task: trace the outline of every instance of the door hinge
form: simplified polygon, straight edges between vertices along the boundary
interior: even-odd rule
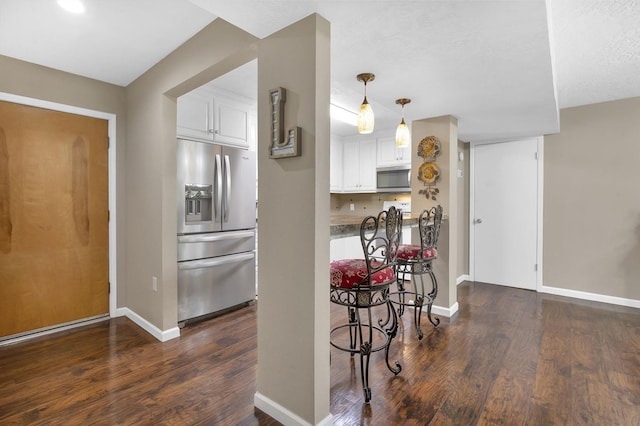
[[[538,271],[538,264],[536,264],[538,263],[534,264],[534,270],[537,271]]]
[[[108,223],[110,220],[110,210],[108,210]]]
[[[107,137],[107,147],[109,150],[110,146],[110,137]]]
[[[110,294],[110,290],[111,286],[110,288],[110,282],[108,282],[108,294]]]
[[[540,159],[539,158],[538,152],[536,151],[534,155],[535,159],[536,160]]]

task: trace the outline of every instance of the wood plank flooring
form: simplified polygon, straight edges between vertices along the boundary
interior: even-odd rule
[[[640,425],[640,310],[577,300],[479,283],[464,283],[458,287],[459,313],[435,329],[425,320],[423,341],[417,340],[408,311],[392,347],[391,359],[400,361],[404,370],[396,377],[385,368],[383,352],[373,354],[371,369],[372,403],[364,405],[359,375],[359,362],[339,350],[331,349],[331,410],[336,425],[442,425]],[[279,423],[253,408],[256,364],[256,306],[252,306],[184,328],[180,338],[161,344],[124,317],[32,341],[0,347],[0,425],[54,424],[199,425],[274,425]],[[342,321],[345,307],[332,307],[332,322]]]

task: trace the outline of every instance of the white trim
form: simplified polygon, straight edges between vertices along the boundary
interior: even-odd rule
[[[543,227],[544,219],[543,215],[544,173],[544,137],[537,137],[537,151],[538,155],[537,164],[537,172],[538,184],[537,193],[538,197],[537,202],[537,257],[536,262],[537,266],[536,275],[536,290],[542,289],[543,283]]]
[[[60,325],[14,335],[16,337],[9,337],[0,339],[0,347],[21,342],[48,335],[74,329],[80,327],[89,325],[109,320],[109,316],[106,314],[78,321],[73,321],[68,323],[60,324]]]
[[[466,274],[462,274],[464,275],[460,275],[456,280],[456,285],[460,285],[462,282],[466,281],[470,281],[470,275]]]
[[[474,225],[475,209],[475,144],[474,142],[470,142],[469,157],[469,245],[468,249],[469,253],[469,280],[474,280],[475,274],[475,253],[474,249],[475,245],[475,229]]]
[[[640,300],[630,299],[613,296],[567,289],[542,285],[538,292],[544,293],[592,301],[611,304],[636,308],[640,308]]]
[[[262,411],[271,417],[287,426],[310,426],[311,424],[284,407],[258,392],[256,392],[254,396],[254,406]],[[333,416],[330,414],[316,425],[323,426],[329,426],[333,424]]]
[[[125,307],[126,308],[117,308],[115,316],[125,316],[131,320],[161,342],[165,342],[180,336],[180,330],[178,327],[174,327],[167,330],[161,330],[147,320],[130,309]]]
[[[450,318],[457,313],[459,309],[459,305],[457,301],[449,308],[447,308],[434,305],[432,307],[432,313],[438,315],[439,315]]]
[[[108,152],[108,207],[110,212],[109,231],[109,280],[110,284],[109,303],[109,312],[112,317],[117,308],[117,246],[116,183],[116,115],[114,114],[57,103],[44,100],[26,97],[3,92],[0,92],[0,100],[36,107],[108,120],[108,136],[110,140]]]

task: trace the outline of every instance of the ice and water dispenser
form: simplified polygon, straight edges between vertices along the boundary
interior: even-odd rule
[[[207,221],[212,221],[212,185],[195,185],[185,185],[185,222],[189,223]]]

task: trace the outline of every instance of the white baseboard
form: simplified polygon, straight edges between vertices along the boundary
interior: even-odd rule
[[[456,281],[456,285],[460,285],[461,283],[465,281],[469,281],[470,279],[470,275],[466,274],[467,275],[462,275],[458,277]]]
[[[458,311],[459,307],[458,301],[456,302],[449,308],[447,308],[435,305],[432,306],[432,313],[438,315],[450,318],[452,316]],[[407,308],[414,309],[413,300],[410,300],[406,306]],[[423,312],[425,312],[427,308],[423,307]]]
[[[557,295],[580,299],[605,303],[636,308],[640,308],[640,300],[630,299],[624,298],[580,291],[554,287],[542,285],[538,290],[540,293],[544,293]]]
[[[451,317],[458,311],[459,307],[458,302],[456,302],[449,308],[447,308],[434,305],[432,307],[432,313],[438,315],[439,315],[450,318]]]
[[[180,329],[176,327],[166,330],[161,330],[138,314],[128,308],[118,308],[115,313],[114,317],[125,316],[130,319],[154,337],[160,341],[163,342],[176,338],[180,336]]]
[[[287,426],[311,426],[311,424],[289,410],[276,403],[272,400],[258,392],[256,392],[254,396],[254,406],[259,409],[271,417]],[[333,416],[330,414],[320,422],[316,424],[319,426],[329,426],[333,424]]]

